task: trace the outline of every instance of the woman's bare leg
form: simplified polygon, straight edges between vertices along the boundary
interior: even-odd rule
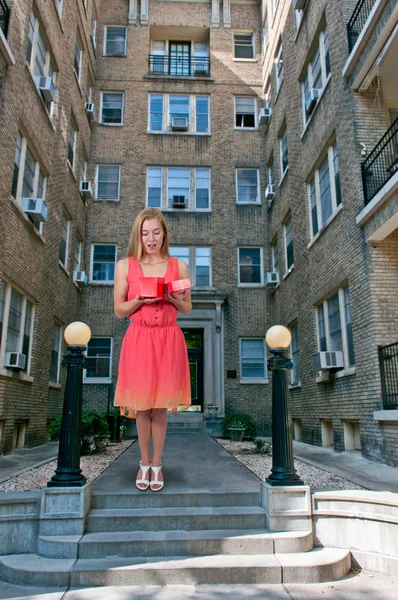
[[[150,446],[151,424],[151,410],[146,410],[144,411],[137,411],[136,416],[136,421],[139,445],[141,454],[141,462],[144,467],[150,465]],[[142,474],[141,469],[140,469],[137,476],[137,479],[142,479]],[[149,472],[147,472],[147,478],[149,478]]]
[[[167,409],[153,408],[152,413],[151,430],[153,446],[153,453],[152,466],[161,466],[162,454],[166,435],[167,425]],[[163,477],[161,473],[159,473],[159,480],[163,482]],[[159,487],[155,485],[155,490]]]

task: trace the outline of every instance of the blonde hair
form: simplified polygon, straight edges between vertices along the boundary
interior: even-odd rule
[[[161,256],[169,258],[169,234],[166,222],[161,211],[156,208],[144,208],[137,216],[134,222],[131,230],[128,248],[128,256],[140,261],[144,253],[142,242],[142,227],[145,220],[155,219],[159,222],[163,229],[164,235],[162,246],[160,252]]]

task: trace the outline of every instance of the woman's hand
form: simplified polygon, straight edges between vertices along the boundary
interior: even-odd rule
[[[143,298],[138,295],[136,296],[136,300],[139,300],[141,303],[146,304],[150,304],[155,303],[162,299],[161,297],[155,298]]]
[[[169,301],[177,307],[180,305],[181,307],[181,302],[183,302],[186,295],[186,291],[180,291],[176,292],[170,293],[165,294],[165,299]]]

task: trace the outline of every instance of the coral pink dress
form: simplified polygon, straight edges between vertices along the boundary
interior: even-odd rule
[[[121,414],[134,419],[136,410],[147,410],[153,408],[165,408],[176,410],[180,405],[189,406],[191,402],[190,375],[186,344],[183,333],[177,323],[177,310],[172,303],[166,300],[160,300],[156,303],[144,304],[129,317],[132,321],[123,340],[119,363],[119,369],[114,404],[121,407]],[[128,300],[135,299],[139,292],[139,277],[144,277],[139,261],[129,257],[128,280]],[[180,279],[177,259],[170,257],[164,282],[168,282]]]

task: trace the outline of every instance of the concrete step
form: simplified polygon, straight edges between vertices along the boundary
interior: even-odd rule
[[[171,492],[164,490],[160,493],[144,493],[137,491],[124,490],[112,492],[92,492],[92,509],[118,509],[178,507],[216,507],[227,506],[231,507],[236,506],[260,506],[260,491],[254,491],[230,490],[217,492],[201,491],[179,493]]]
[[[35,554],[12,555],[0,557],[0,576],[7,581],[18,584],[52,586],[56,580],[57,585],[75,587],[88,586],[194,584],[277,583],[316,583],[341,579],[348,573],[351,567],[351,555],[348,550],[323,548],[306,553],[266,555],[220,555],[193,557],[154,557],[149,558],[137,557],[109,557],[101,559],[58,560],[41,557]]]
[[[103,532],[147,531],[192,530],[233,529],[260,529],[264,531],[266,527],[266,517],[264,509],[258,506],[243,507],[193,507],[129,509],[93,509],[88,515],[86,521],[86,533]]]
[[[92,533],[82,536],[39,536],[38,555],[50,558],[103,558],[110,556],[130,557],[135,556],[145,557],[158,556],[196,556],[226,554],[271,554],[281,552],[306,552],[312,550],[312,532],[292,532],[288,534],[263,532],[256,530],[247,531],[235,530],[202,530],[198,531],[169,531],[149,532],[145,531]]]

